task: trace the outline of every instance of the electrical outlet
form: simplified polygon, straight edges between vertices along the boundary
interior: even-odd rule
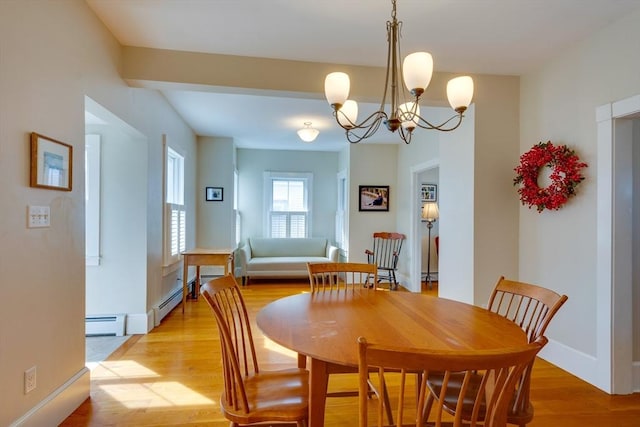
[[[27,213],[27,224],[28,228],[37,228],[50,227],[50,206],[28,206]]]
[[[30,392],[36,388],[36,366],[34,366],[24,372],[24,393],[26,394]]]

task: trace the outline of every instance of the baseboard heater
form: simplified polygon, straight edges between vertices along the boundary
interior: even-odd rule
[[[154,325],[159,326],[163,318],[171,312],[177,305],[181,303],[182,299],[182,285],[181,285],[169,294],[167,298],[158,305],[153,308],[154,314]],[[195,284],[195,277],[189,281],[187,287],[187,291],[191,293],[191,290]]]
[[[85,317],[85,336],[123,336],[125,332],[125,324],[126,314],[117,314],[115,315],[111,315],[89,316]]]

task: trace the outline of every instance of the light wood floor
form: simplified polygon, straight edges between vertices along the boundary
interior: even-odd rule
[[[218,337],[215,322],[204,300],[200,297],[199,301],[187,301],[185,315],[178,307],[164,319],[161,325],[148,334],[135,336],[91,372],[91,397],[63,422],[63,426],[229,426],[220,413],[218,401],[222,386]],[[552,426],[573,427],[640,427],[640,394],[625,396],[611,396],[538,358],[533,372],[532,397],[535,408],[535,417],[530,427]],[[262,306],[275,299],[308,290],[307,283],[254,282],[243,291],[252,319]],[[265,370],[296,366],[295,355],[264,338],[255,324],[253,330],[261,368]],[[357,397],[328,398],[326,412],[326,426],[357,426]],[[348,375],[330,377],[330,389],[352,389],[356,387],[356,378]]]

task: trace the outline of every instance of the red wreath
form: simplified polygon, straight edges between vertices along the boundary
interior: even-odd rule
[[[585,179],[580,170],[587,167],[586,163],[581,162],[575,152],[564,145],[555,146],[549,141],[545,143],[540,142],[527,152],[521,155],[519,165],[514,169],[517,175],[513,182],[514,185],[523,184],[518,190],[521,203],[531,208],[535,206],[538,212],[542,212],[544,209],[557,210],[567,202],[569,198],[575,195],[577,185]],[[538,184],[538,177],[541,169],[546,166],[550,167],[552,171],[550,175],[551,183],[547,188],[540,188]]]

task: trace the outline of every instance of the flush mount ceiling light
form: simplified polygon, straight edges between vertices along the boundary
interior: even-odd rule
[[[337,122],[346,132],[347,139],[352,143],[357,143],[373,135],[382,123],[392,132],[398,130],[401,138],[406,144],[410,143],[413,131],[416,127],[441,131],[452,131],[462,123],[464,113],[471,102],[474,88],[472,78],[468,76],[455,77],[447,83],[447,95],[451,106],[456,114],[436,126],[420,116],[419,99],[430,83],[433,70],[433,60],[428,52],[418,52],[408,55],[400,66],[400,28],[403,22],[396,19],[396,0],[392,0],[392,20],[387,22],[387,33],[388,47],[385,85],[382,100],[378,110],[360,122],[357,121],[358,107],[356,101],[348,100],[350,85],[349,76],[341,71],[328,74],[325,80],[325,95],[334,112],[334,116]],[[403,75],[406,87],[412,96],[407,95],[398,83],[399,73]],[[390,91],[390,115],[384,111],[387,101],[387,95]]]
[[[302,141],[307,142],[311,142],[315,140],[319,133],[319,130],[316,129],[311,127],[312,123],[310,122],[305,122],[304,125],[305,127],[297,131],[298,136],[300,137]]]

